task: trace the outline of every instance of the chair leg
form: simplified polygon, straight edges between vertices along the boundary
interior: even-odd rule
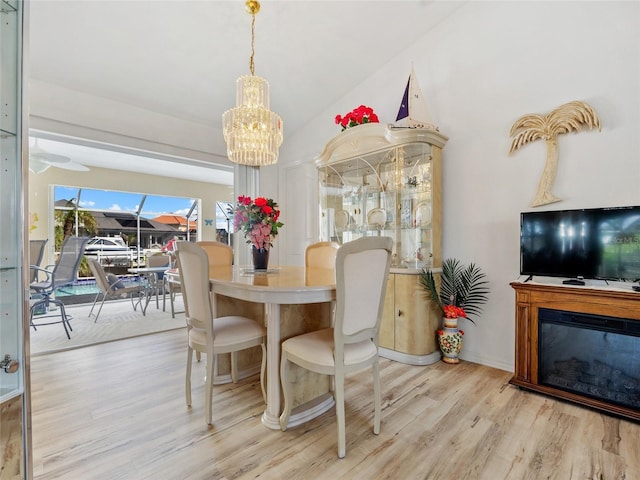
[[[154,285],[153,289],[156,300],[156,309],[159,309],[159,295],[160,291],[159,288],[158,281],[157,279],[154,283]]]
[[[193,349],[189,346],[187,352],[186,375],[185,387],[186,403],[188,407],[192,406],[191,389],[191,375],[192,365]]]
[[[133,307],[134,311],[137,311],[137,307],[140,306],[143,316],[145,316],[146,312],[146,308],[142,305],[142,301],[145,296],[145,293],[141,291],[137,291],[139,292],[131,292],[130,295],[131,302]]]
[[[346,451],[345,415],[344,394],[344,373],[340,373],[336,372],[335,379],[335,391],[336,411],[338,434],[338,458],[344,458]]]
[[[376,358],[372,366],[373,373],[374,393],[374,407],[375,411],[374,416],[374,426],[373,431],[377,436],[380,432],[381,414],[381,390],[380,386],[379,365]]]
[[[175,301],[175,292],[170,292],[170,300],[171,312],[172,318],[175,318],[174,299]]]
[[[37,307],[41,305],[45,305],[45,301],[39,301],[35,303],[30,307],[30,326],[33,327],[34,331],[37,331],[36,325],[33,322],[33,318],[36,307]]]
[[[90,311],[88,315],[89,318],[91,316],[95,306],[99,297],[102,292],[98,292],[95,297]]]
[[[284,401],[283,410],[279,420],[281,430],[286,431],[288,427],[288,423],[292,407],[292,398],[291,386],[289,376],[289,363],[285,350],[282,351],[280,370],[282,390],[283,390],[283,399]]]
[[[151,294],[148,288],[144,287],[140,293],[140,305],[143,315],[143,317],[146,313],[146,309],[147,309],[150,302],[150,296]]]
[[[167,283],[166,277],[164,277],[163,282],[163,304],[162,311],[165,312],[166,310],[166,303]]]
[[[206,352],[206,370],[205,393],[205,403],[206,420],[208,425],[212,425],[212,401],[213,379],[214,373],[213,367],[215,355],[211,352]]]
[[[99,308],[95,318],[94,323],[98,323],[97,322],[105,301],[106,300],[106,296],[104,293]],[[100,294],[99,292],[98,296]],[[97,296],[96,299],[97,301]]]
[[[62,322],[67,337],[70,339],[70,334],[69,332],[73,330],[69,321],[64,305],[61,301],[57,300],[50,300],[50,304],[51,303],[57,304],[60,309],[61,317],[61,324]]]

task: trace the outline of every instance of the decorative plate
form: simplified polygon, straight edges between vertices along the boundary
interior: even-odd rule
[[[336,229],[340,230],[344,230],[349,225],[351,217],[349,213],[345,210],[341,210],[336,212],[334,221]]]
[[[431,222],[431,208],[428,202],[421,202],[414,208],[414,215],[415,225],[419,227],[427,227]]]
[[[367,225],[378,228],[382,228],[386,225],[387,216],[386,211],[380,208],[374,208],[368,212],[367,217]]]

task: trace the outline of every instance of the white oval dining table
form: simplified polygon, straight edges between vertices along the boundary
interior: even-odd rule
[[[262,417],[262,424],[271,429],[280,430],[279,417],[282,409],[280,375],[281,305],[300,305],[335,301],[336,294],[334,269],[308,268],[300,266],[279,266],[256,272],[246,267],[235,266],[233,267],[213,267],[209,268],[210,286],[214,300],[214,310],[216,305],[215,296],[220,295],[236,299],[264,304],[267,334],[267,366],[266,407]],[[332,408],[335,404],[333,397],[329,391],[317,398],[302,405],[295,409],[289,420],[290,427],[306,422]],[[170,271],[170,275],[176,271]]]

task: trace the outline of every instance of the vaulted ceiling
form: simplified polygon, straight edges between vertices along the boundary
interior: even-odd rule
[[[35,80],[221,129],[221,113],[235,105],[235,79],[249,72],[251,16],[244,11],[244,0],[223,1],[159,0],[133,1],[101,0],[93,1],[35,0],[30,3],[30,77]],[[267,79],[271,86],[271,109],[282,116],[285,127],[285,138],[304,126],[307,119],[336,101],[429,31],[431,27],[460,6],[461,2],[409,1],[293,1],[264,0],[256,18],[255,73]]]

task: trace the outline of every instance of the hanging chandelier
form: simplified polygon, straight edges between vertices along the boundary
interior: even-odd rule
[[[260,11],[260,3],[255,0],[247,0],[245,4],[246,11],[252,15],[251,34],[251,55],[249,65],[250,75],[242,76],[236,81],[236,107],[226,111],[223,115],[223,133],[227,148],[228,157],[232,162],[244,165],[256,166],[271,165],[277,162],[279,148],[283,140],[283,124],[279,115],[269,110],[269,83],[264,79],[254,75],[254,59],[255,15]]]

